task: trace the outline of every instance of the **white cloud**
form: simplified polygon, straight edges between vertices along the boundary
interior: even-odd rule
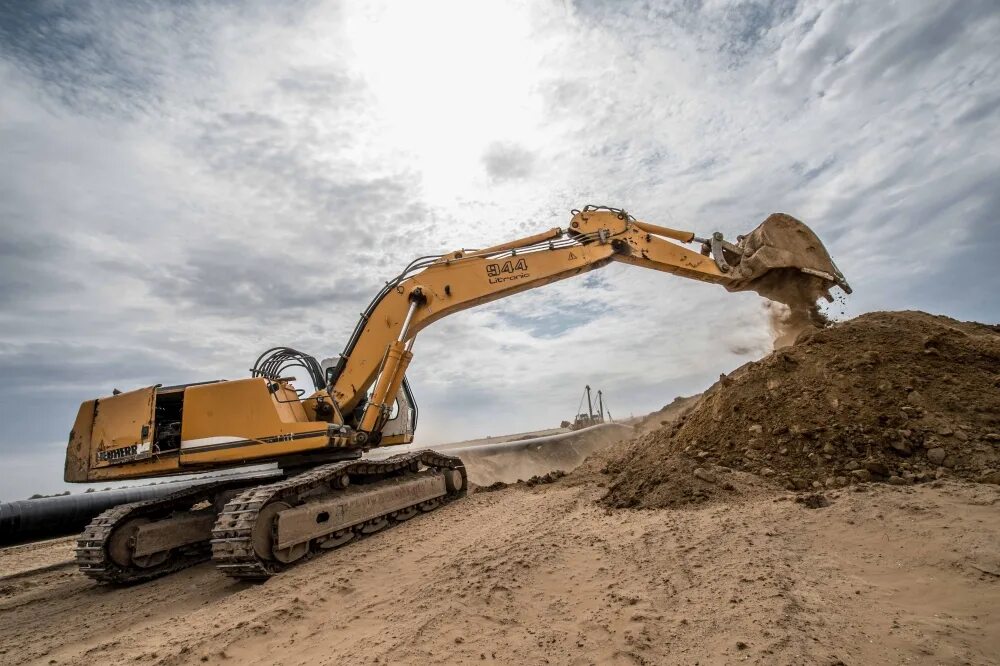
[[[21,381],[0,395],[0,453],[20,456],[62,440],[80,401],[119,385],[241,376],[259,351],[284,343],[324,356],[339,352],[370,294],[416,255],[495,243],[568,223],[568,209],[592,202],[623,206],[643,219],[702,232],[744,233],[775,209],[795,214],[817,230],[856,289],[847,312],[917,306],[968,318],[997,319],[997,276],[982,263],[998,249],[999,52],[993,44],[1000,22],[995,2],[971,0],[941,3],[766,2],[560,3],[339,3],[33,3],[0,13],[0,277],[0,368]],[[769,342],[758,298],[614,264],[591,275],[460,314],[422,331],[410,375],[422,405],[421,435],[430,441],[550,425],[570,416],[584,382],[604,389],[617,416],[652,409],[760,353]],[[38,469],[48,487],[8,486],[20,494],[57,487],[60,469]]]

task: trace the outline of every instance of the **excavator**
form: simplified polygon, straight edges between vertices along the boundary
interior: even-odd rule
[[[468,308],[576,276],[617,261],[723,286],[730,291],[751,290],[792,305],[838,286],[849,294],[851,289],[816,235],[797,219],[775,213],[751,233],[731,244],[718,232],[706,237],[641,221],[621,209],[589,205],[572,213],[569,225],[491,247],[417,258],[386,284],[366,308],[338,360],[325,364],[292,348],[272,348],[258,358],[247,378],[165,386],[158,384],[83,402],[69,436],[64,473],[66,482],[89,483],[219,471],[263,463],[276,464],[280,474],[264,479],[231,474],[162,497],[115,506],[94,518],[77,540],[76,559],[81,572],[102,584],[128,584],[157,577],[211,558],[222,572],[237,579],[263,580],[305,559],[415,517],[465,495],[469,484],[462,460],[429,450],[409,451],[378,460],[363,457],[370,449],[412,442],[419,412],[406,376],[417,334],[439,319]],[[312,384],[311,392],[296,387],[292,371],[303,373]]]

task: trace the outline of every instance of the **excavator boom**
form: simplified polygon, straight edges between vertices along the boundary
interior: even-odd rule
[[[811,302],[837,284],[849,292],[849,288],[816,235],[798,220],[776,213],[735,245],[699,239],[692,233],[640,222],[618,209],[588,207],[574,213],[567,231],[556,230],[475,252],[457,251],[416,266],[418,271],[390,283],[365,313],[332,376],[332,396],[344,414],[356,407],[375,378],[398,372],[408,364],[414,336],[426,326],[449,314],[587,272],[617,261],[724,286],[731,291],[766,291],[766,296],[795,306],[803,301],[802,288],[811,293]],[[361,423],[362,431],[376,428],[380,421],[376,411],[386,411],[395,393],[380,391],[377,383]],[[703,242],[699,251],[666,239]],[[396,386],[389,378],[381,386]],[[780,273],[780,280],[771,279],[775,272]]]

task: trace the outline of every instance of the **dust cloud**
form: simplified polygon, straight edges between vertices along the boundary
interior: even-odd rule
[[[622,425],[608,425],[585,429],[558,439],[542,438],[538,444],[532,444],[523,449],[493,450],[489,447],[476,447],[453,451],[442,449],[443,452],[460,456],[465,464],[472,483],[479,486],[487,486],[496,482],[511,483],[559,470],[569,472],[581,464],[590,454],[608,447],[632,436],[632,428]]]
[[[830,325],[830,320],[821,310],[817,301],[828,294],[826,283],[820,278],[803,273],[795,269],[779,269],[770,272],[753,284],[753,290],[766,299],[765,306],[775,350],[793,345],[799,335],[806,331],[822,329]]]

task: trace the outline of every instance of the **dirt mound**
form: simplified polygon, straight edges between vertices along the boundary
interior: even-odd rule
[[[727,479],[750,476],[733,472],[748,472],[789,489],[803,490],[873,481],[905,485],[950,475],[1000,484],[1000,328],[916,312],[876,312],[801,335],[794,344],[721,378],[692,409],[672,423],[615,447],[606,454],[605,473],[613,475],[604,502],[615,507],[658,507],[679,505],[732,493],[735,488]]]

